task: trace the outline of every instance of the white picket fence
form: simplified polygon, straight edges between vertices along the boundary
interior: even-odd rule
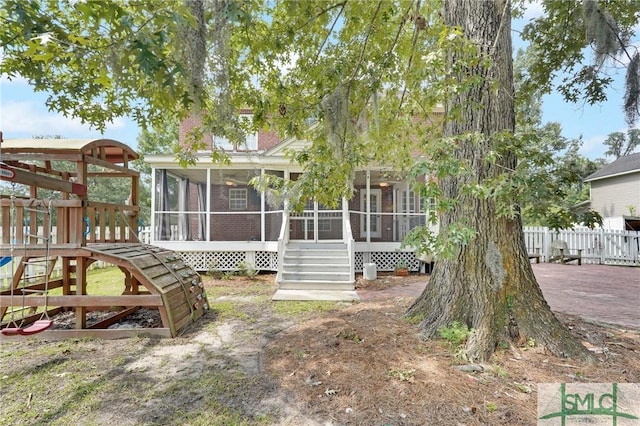
[[[556,240],[562,240],[566,242],[569,249],[574,250],[581,249],[582,263],[630,266],[640,266],[640,231],[620,231],[600,229],[578,228],[571,230],[552,231],[545,227],[524,227],[525,243],[529,253],[539,252],[542,256],[543,261],[548,260],[551,254],[551,243]]]

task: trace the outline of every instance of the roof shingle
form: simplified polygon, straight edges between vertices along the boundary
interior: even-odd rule
[[[594,173],[588,176],[583,180],[586,182],[596,180],[615,175],[636,172],[640,172],[640,152],[626,156],[620,157],[614,161],[604,166]]]

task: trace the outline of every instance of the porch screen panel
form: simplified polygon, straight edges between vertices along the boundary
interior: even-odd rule
[[[355,241],[366,241],[366,236],[363,236],[360,231],[366,219],[365,212],[361,210],[360,200],[362,191],[366,191],[366,171],[360,171],[355,173],[354,185],[355,187],[355,193],[348,203],[349,212],[350,216],[351,230],[352,235]]]
[[[210,241],[261,241],[261,194],[252,187],[249,183],[252,178],[260,175],[260,170],[250,169],[221,169],[212,171],[211,186]]]
[[[396,219],[396,235],[395,237],[397,241],[402,241],[409,231],[410,232],[414,227],[423,226],[426,224],[426,216],[424,212],[424,208],[423,203],[419,196],[414,191],[404,188],[396,191],[396,195],[398,207],[398,213]]]
[[[284,210],[283,201],[273,195],[265,194],[266,199],[265,208],[265,237],[266,241],[277,241],[280,234],[283,222],[283,214]],[[274,170],[266,170],[265,174],[280,178],[284,178],[284,171]]]
[[[156,180],[157,184],[154,210],[156,212],[156,221],[155,240],[169,240],[171,237],[171,225],[169,177],[166,169],[156,170]]]
[[[325,205],[318,204],[317,236],[319,240],[342,240],[343,236],[342,217],[342,211],[339,209],[333,209]]]
[[[201,185],[206,185],[206,170],[162,169],[157,171],[156,180],[157,184],[156,191],[156,202],[154,208],[156,223],[155,235],[157,240],[164,241],[190,241],[202,239],[204,226],[206,200],[201,193]]]
[[[307,200],[303,212],[290,212],[290,238],[293,240],[315,240],[314,225],[314,214],[313,210],[314,206],[313,200]]]

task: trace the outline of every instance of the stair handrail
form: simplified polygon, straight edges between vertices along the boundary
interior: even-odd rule
[[[345,205],[343,207],[343,237],[346,244],[349,258],[349,268],[350,280],[355,283],[355,251],[354,242],[351,225],[349,212],[348,208],[348,204],[344,201]]]
[[[289,234],[288,230],[289,226],[289,212],[286,207],[283,211],[283,218],[281,227],[277,242],[277,253],[278,265],[276,279],[277,283],[281,282],[282,278],[282,273],[284,258],[284,251],[287,244],[289,240]]]

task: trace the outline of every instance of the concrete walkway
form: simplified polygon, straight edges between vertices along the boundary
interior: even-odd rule
[[[543,263],[532,265],[535,275],[547,301],[553,311],[577,315],[586,320],[607,323],[625,327],[640,329],[640,268],[616,266],[559,264]],[[383,290],[357,290],[362,300],[371,300],[392,297],[418,297],[425,287],[428,276],[424,276],[424,280],[416,280],[406,285],[399,285]]]

